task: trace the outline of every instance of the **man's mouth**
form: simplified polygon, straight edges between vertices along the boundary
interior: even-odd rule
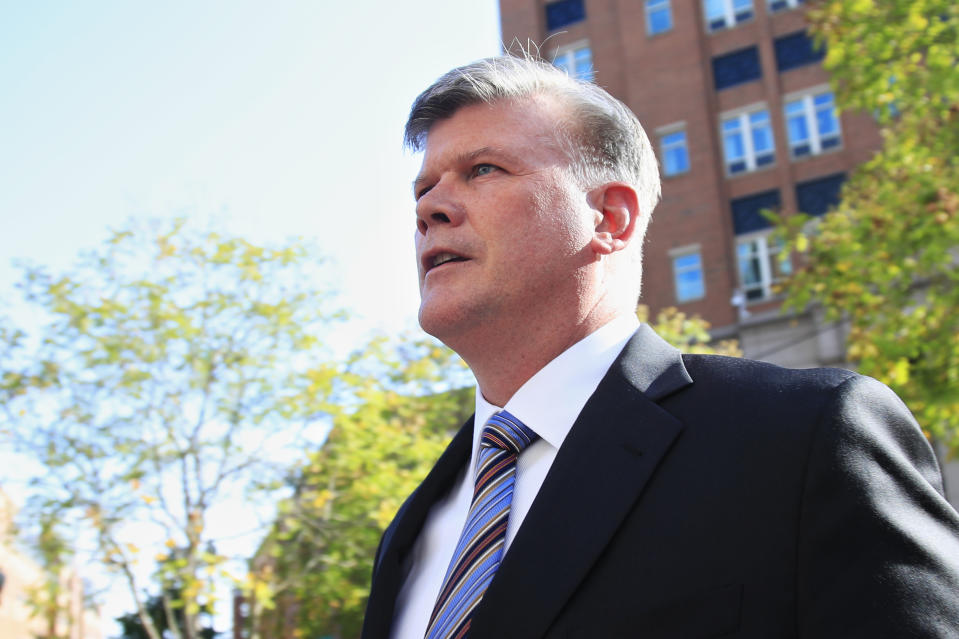
[[[449,262],[466,261],[466,258],[452,253],[444,252],[445,253],[440,253],[432,257],[430,261],[430,268],[434,268]]]

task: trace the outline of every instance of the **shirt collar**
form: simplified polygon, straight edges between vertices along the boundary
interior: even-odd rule
[[[629,339],[640,325],[635,315],[627,314],[614,319],[567,349],[530,378],[510,399],[504,408],[537,433],[542,439],[558,450],[583,407]],[[473,447],[475,451],[485,423],[490,416],[501,409],[491,404],[483,398],[481,389],[477,387]]]

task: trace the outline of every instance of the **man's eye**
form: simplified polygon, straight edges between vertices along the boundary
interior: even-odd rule
[[[480,176],[488,174],[496,170],[497,168],[496,166],[489,164],[478,164],[473,169],[473,176]]]

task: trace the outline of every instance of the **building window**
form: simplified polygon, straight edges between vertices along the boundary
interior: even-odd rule
[[[660,147],[664,176],[672,176],[688,172],[690,167],[685,129],[673,130],[660,134]]]
[[[806,0],[767,0],[770,13],[796,8]]]
[[[818,62],[825,56],[825,47],[816,47],[814,42],[805,31],[801,31],[774,39],[774,45],[777,67],[780,72]]]
[[[781,204],[780,194],[777,188],[772,190],[758,193],[732,200],[731,204],[734,232],[737,236],[756,232],[770,227],[772,222],[763,214],[764,210],[778,211]]]
[[[840,124],[834,103],[833,94],[827,91],[822,93],[805,95],[786,102],[784,108],[791,155],[796,158],[819,154],[827,150],[837,148],[841,145],[841,137]]]
[[[672,29],[672,21],[670,0],[646,0],[645,6],[646,10],[647,34],[653,35],[665,32]]]
[[[754,15],[752,0],[703,0],[703,6],[707,29],[711,32],[734,26],[738,23],[751,19]]]
[[[746,112],[723,118],[721,122],[721,130],[727,174],[732,175],[755,170],[773,163],[775,159],[775,151],[769,113],[767,109]]]
[[[571,77],[588,81],[593,79],[595,74],[593,69],[591,49],[588,44],[579,43],[571,46],[561,48],[556,52],[553,62],[554,66],[564,70]]]
[[[546,22],[547,30],[553,31],[577,22],[584,20],[586,16],[584,0],[556,0],[547,3],[545,7],[546,13]]]
[[[761,69],[757,47],[752,46],[712,58],[712,62],[715,88],[719,90],[761,78]]]
[[[793,271],[789,257],[781,261],[782,242],[773,240],[767,232],[762,234],[737,238],[737,254],[741,287],[747,302],[766,300],[774,295],[774,285]]]
[[[839,203],[842,184],[846,178],[845,173],[839,173],[797,184],[796,189],[797,202],[799,210],[810,215],[820,216]]]
[[[701,256],[698,245],[677,250],[672,252],[672,259],[676,297],[678,303],[696,300],[705,297],[705,282]]]

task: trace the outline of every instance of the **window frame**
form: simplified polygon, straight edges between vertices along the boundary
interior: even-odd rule
[[[843,148],[842,129],[840,113],[835,104],[835,95],[828,85],[824,85],[793,94],[788,95],[783,98],[783,110],[785,129],[790,158],[794,161],[809,157],[816,156]],[[816,99],[826,95],[830,96],[830,110],[835,126],[835,133],[824,136],[819,129],[819,115],[824,109],[816,105]],[[798,143],[793,138],[790,123],[799,113],[791,113],[789,108],[796,104],[802,104],[801,112],[808,137]],[[808,150],[797,153],[797,149],[808,146]]]
[[[805,3],[805,0],[767,0],[766,5],[767,9],[770,14],[783,12],[798,8]],[[783,6],[776,8],[775,4],[782,4]]]
[[[714,0],[722,5],[723,11],[721,17],[722,24],[716,24],[720,19],[720,15],[712,18],[708,12],[708,5],[710,0],[702,0],[701,4],[705,28],[708,33],[714,33],[726,29],[732,28],[739,24],[755,19],[755,8],[753,0]],[[736,3],[748,3],[748,10],[741,9],[737,10]],[[741,17],[740,14],[746,14]]]
[[[673,22],[671,4],[671,0],[645,0],[644,4],[646,21],[646,32],[648,36],[654,36],[672,31],[673,27]],[[666,13],[668,21],[668,26],[659,30],[653,30],[653,23],[650,16],[655,13],[659,13],[664,11]],[[652,10],[651,6],[654,3],[658,5],[664,5]]]
[[[574,19],[559,23],[554,24],[550,24],[550,14],[549,5],[567,2],[567,0],[547,0],[543,5],[545,27],[548,33],[558,32],[568,26],[580,23],[586,20],[587,16],[585,8],[585,0],[574,0],[573,4],[577,4],[580,10]]]
[[[713,77],[713,86],[716,93],[733,87],[761,80],[763,76],[762,71],[762,64],[758,44],[753,44],[712,57],[711,62]]]
[[[693,244],[669,250],[669,256],[673,274],[674,294],[677,305],[701,300],[706,298],[706,285],[704,263],[700,244]],[[681,294],[680,274],[698,270],[699,276],[699,294],[684,298]],[[695,255],[698,261],[694,267],[678,267],[677,260]]]
[[[686,134],[686,123],[684,121],[660,127],[656,131],[659,145],[660,159],[663,171],[663,177],[675,177],[687,174],[691,172],[691,162],[688,138]],[[685,157],[685,167],[681,170],[673,172],[667,172],[667,146],[664,139],[675,134],[682,133],[682,147]]]
[[[817,46],[806,28],[777,36],[772,40],[777,72],[781,74],[810,65],[821,63],[826,54],[825,45]],[[805,55],[796,55],[797,51]]]
[[[842,189],[848,178],[848,174],[845,170],[808,179],[794,184],[794,191],[798,210],[803,213],[817,218],[823,216],[831,209],[839,205],[842,200]],[[825,207],[818,211],[812,210],[802,203],[805,199],[808,204],[809,198],[808,193],[816,193],[815,200],[825,203]],[[829,185],[828,197],[823,197],[824,194],[822,188],[824,184]]]
[[[571,78],[589,81],[593,81],[596,74],[595,68],[593,65],[592,50],[588,39],[583,39],[572,43],[558,47],[554,52],[552,58],[552,65],[565,71]],[[585,50],[589,55],[589,71],[584,73],[577,70],[577,54]],[[566,62],[562,64],[557,64],[560,59],[566,59]]]
[[[775,138],[770,110],[765,103],[758,103],[743,108],[730,111],[720,114],[719,123],[719,132],[723,149],[723,159],[727,178],[745,174],[775,166],[776,162],[776,151]],[[743,150],[743,157],[737,162],[742,162],[745,166],[740,170],[733,170],[734,163],[730,162],[727,141],[727,124],[734,121],[738,124],[737,128]],[[751,118],[764,112],[766,116],[765,129],[769,139],[770,146],[769,150],[762,153],[757,153],[756,146],[756,132],[761,129],[757,128]]]
[[[782,242],[777,246],[771,246],[772,230],[766,229],[736,236],[736,254],[737,274],[740,290],[747,305],[765,302],[775,298],[776,293],[773,289],[776,284],[780,282],[792,272],[792,263],[789,257],[779,266],[774,265],[785,246]],[[755,244],[755,251],[751,251],[749,258],[758,261],[758,281],[747,284],[744,275],[742,247],[748,244]],[[751,291],[759,291],[758,295],[749,296]]]

